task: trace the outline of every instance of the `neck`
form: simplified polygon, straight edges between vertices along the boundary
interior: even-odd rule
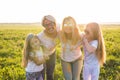
[[[52,32],[54,33],[48,33],[45,29],[44,32],[48,37],[55,38],[57,35],[57,31]]]
[[[65,33],[67,39],[71,40],[72,37],[72,33]]]
[[[51,35],[55,32],[51,33],[50,33],[46,30],[44,30],[45,34],[47,34]]]

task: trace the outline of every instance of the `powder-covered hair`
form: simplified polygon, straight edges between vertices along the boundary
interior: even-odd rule
[[[44,28],[44,20],[46,19],[54,23],[55,23],[56,26],[56,21],[54,17],[50,15],[45,15],[47,16],[44,16],[41,23]]]

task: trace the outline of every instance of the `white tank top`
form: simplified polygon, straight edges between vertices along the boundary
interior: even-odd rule
[[[43,64],[39,65],[36,65],[33,61],[29,60],[28,59],[28,63],[26,69],[25,67],[26,72],[37,72],[42,71],[44,67],[43,68]],[[43,53],[41,51],[37,51],[36,53],[36,57],[37,55],[39,58],[40,60],[42,56],[43,58]],[[32,57],[33,55],[33,53],[29,53],[31,54]]]
[[[65,47],[65,51],[62,50],[61,59],[64,61],[68,62],[72,62],[78,59],[82,56],[82,53],[79,45],[77,48],[76,46],[80,44],[82,42],[79,42],[73,47],[76,47],[72,50],[71,49],[70,45],[70,41],[66,41],[68,42],[66,44],[62,43],[61,43],[63,48],[64,47]]]

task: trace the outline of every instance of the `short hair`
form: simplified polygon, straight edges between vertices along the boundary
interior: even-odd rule
[[[56,25],[56,21],[54,17],[50,15],[47,15],[43,17],[41,25],[42,23],[42,26],[45,19],[46,19],[50,21],[55,23]]]

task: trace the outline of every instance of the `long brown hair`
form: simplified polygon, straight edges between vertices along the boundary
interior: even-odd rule
[[[28,63],[29,53],[32,49],[31,50],[30,41],[34,36],[35,35],[31,33],[29,34],[28,34],[25,40],[23,51],[22,56],[22,67],[26,67]]]
[[[86,28],[87,27],[89,26],[90,27],[93,34],[94,40],[98,40],[98,46],[96,51],[96,55],[98,59],[100,64],[103,65],[105,63],[106,59],[106,54],[104,41],[101,27],[98,23],[94,22],[87,24]]]
[[[67,40],[64,30],[64,22],[67,21],[72,20],[74,24],[75,25],[71,27],[72,29],[72,45],[74,45],[79,41],[77,40],[81,40],[80,33],[80,29],[79,29],[77,24],[74,18],[70,16],[66,17],[63,19],[62,25],[62,29],[60,33],[61,40],[64,44],[65,42],[66,44]]]

